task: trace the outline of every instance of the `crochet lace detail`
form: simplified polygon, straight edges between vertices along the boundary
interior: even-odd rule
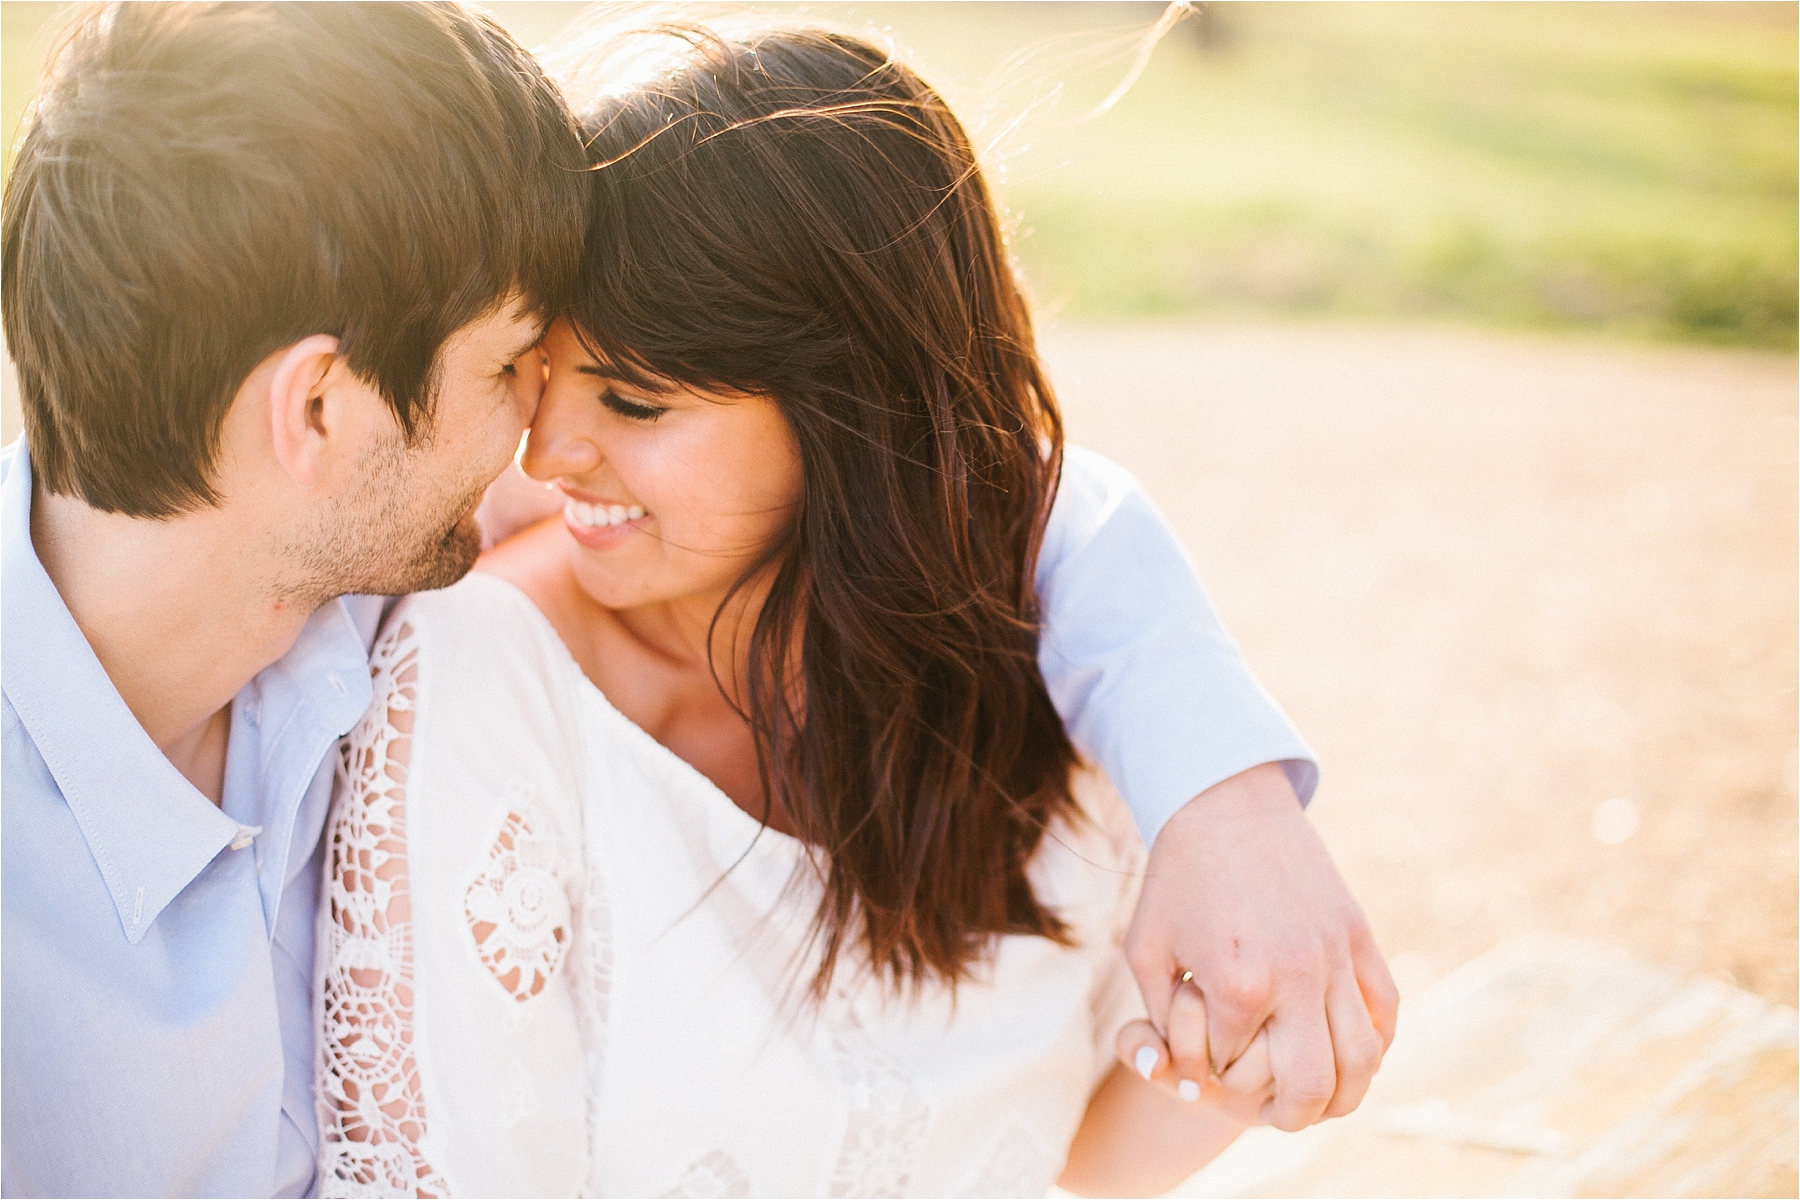
[[[336,786],[338,801],[328,836],[327,921],[323,922],[322,1039],[317,1077],[321,1143],[321,1196],[449,1196],[448,1187],[418,1149],[427,1132],[423,1093],[413,1049],[412,916],[406,854],[406,786],[418,677],[418,644],[412,627],[404,623],[380,640],[371,657],[375,702],[339,751]]]
[[[594,1151],[601,1144],[600,1103],[604,1074],[613,966],[613,938],[612,915],[606,878],[600,870],[591,870],[585,875],[581,909],[576,917],[576,937],[567,961],[568,980],[575,1006],[576,1021],[585,1049],[585,1075],[587,1086],[587,1145],[589,1153],[584,1191],[588,1195],[604,1194],[600,1173],[602,1165]]]
[[[525,806],[522,802],[507,813],[486,854],[484,863],[464,894],[464,913],[479,959],[511,998],[523,1003],[540,994],[561,963],[569,944],[571,910],[553,840],[539,835],[521,811]]]
[[[1053,1185],[1058,1157],[1055,1151],[1047,1147],[1028,1123],[1014,1117],[991,1143],[983,1169],[973,1182],[958,1190],[955,1195],[972,1198],[1023,1197],[1044,1196]]]
[[[659,1194],[663,1198],[704,1197],[713,1198],[723,1197],[734,1198],[747,1197],[753,1194],[752,1182],[740,1165],[729,1155],[719,1150],[713,1150],[700,1157],[687,1168],[672,1188]]]
[[[879,1048],[870,1038],[853,1011],[846,1011],[832,1030],[832,1042],[848,1109],[846,1128],[826,1193],[831,1197],[898,1197],[908,1194],[914,1165],[929,1125],[931,1112],[929,1103],[904,1063]]]

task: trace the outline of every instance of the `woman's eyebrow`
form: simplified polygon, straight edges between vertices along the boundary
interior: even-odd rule
[[[597,366],[589,364],[590,365],[578,365],[575,369],[576,373],[604,378],[607,377],[607,373]]]

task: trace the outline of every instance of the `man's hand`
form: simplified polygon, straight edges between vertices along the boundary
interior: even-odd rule
[[[1362,914],[1307,820],[1280,765],[1265,764],[1223,781],[1193,799],[1167,822],[1151,850],[1143,891],[1126,940],[1126,951],[1153,1023],[1173,1055],[1173,1076],[1203,1082],[1217,1075],[1232,1083],[1231,1067],[1266,1027],[1269,1069],[1274,1076],[1275,1096],[1262,1107],[1263,1121],[1294,1132],[1325,1117],[1342,1116],[1359,1105],[1393,1035],[1398,996]],[[1205,1004],[1176,1003],[1186,971]]]

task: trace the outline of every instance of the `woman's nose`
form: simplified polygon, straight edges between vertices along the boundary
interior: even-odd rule
[[[559,477],[584,475],[601,465],[602,457],[598,447],[580,426],[580,397],[561,387],[554,378],[543,390],[519,461],[522,470],[530,477],[547,483]]]

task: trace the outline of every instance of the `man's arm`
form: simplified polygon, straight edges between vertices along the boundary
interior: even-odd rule
[[[1053,701],[1079,751],[1103,767],[1127,800],[1148,846],[1175,812],[1206,789],[1255,765],[1280,762],[1302,803],[1310,800],[1319,776],[1314,755],[1273,699],[1249,671],[1234,640],[1227,634],[1173,530],[1130,473],[1096,453],[1072,446],[1066,453],[1062,484],[1048,524],[1035,578],[1044,622],[1039,662]]]
[[[1078,750],[1104,767],[1126,798],[1152,851],[1142,899],[1128,939],[1128,953],[1152,1019],[1174,1045],[1209,1044],[1211,1073],[1222,1072],[1249,1044],[1267,1020],[1276,1092],[1265,1119],[1288,1130],[1355,1108],[1391,1035],[1397,996],[1362,916],[1301,810],[1318,781],[1313,756],[1278,706],[1249,672],[1170,527],[1129,474],[1096,454],[1070,447],[1039,564],[1037,583],[1045,624],[1039,659],[1047,685]],[[1169,1029],[1172,999],[1185,970],[1207,1000],[1204,1031]],[[1183,1063],[1178,1052],[1175,1066],[1201,1072],[1209,1064]]]

